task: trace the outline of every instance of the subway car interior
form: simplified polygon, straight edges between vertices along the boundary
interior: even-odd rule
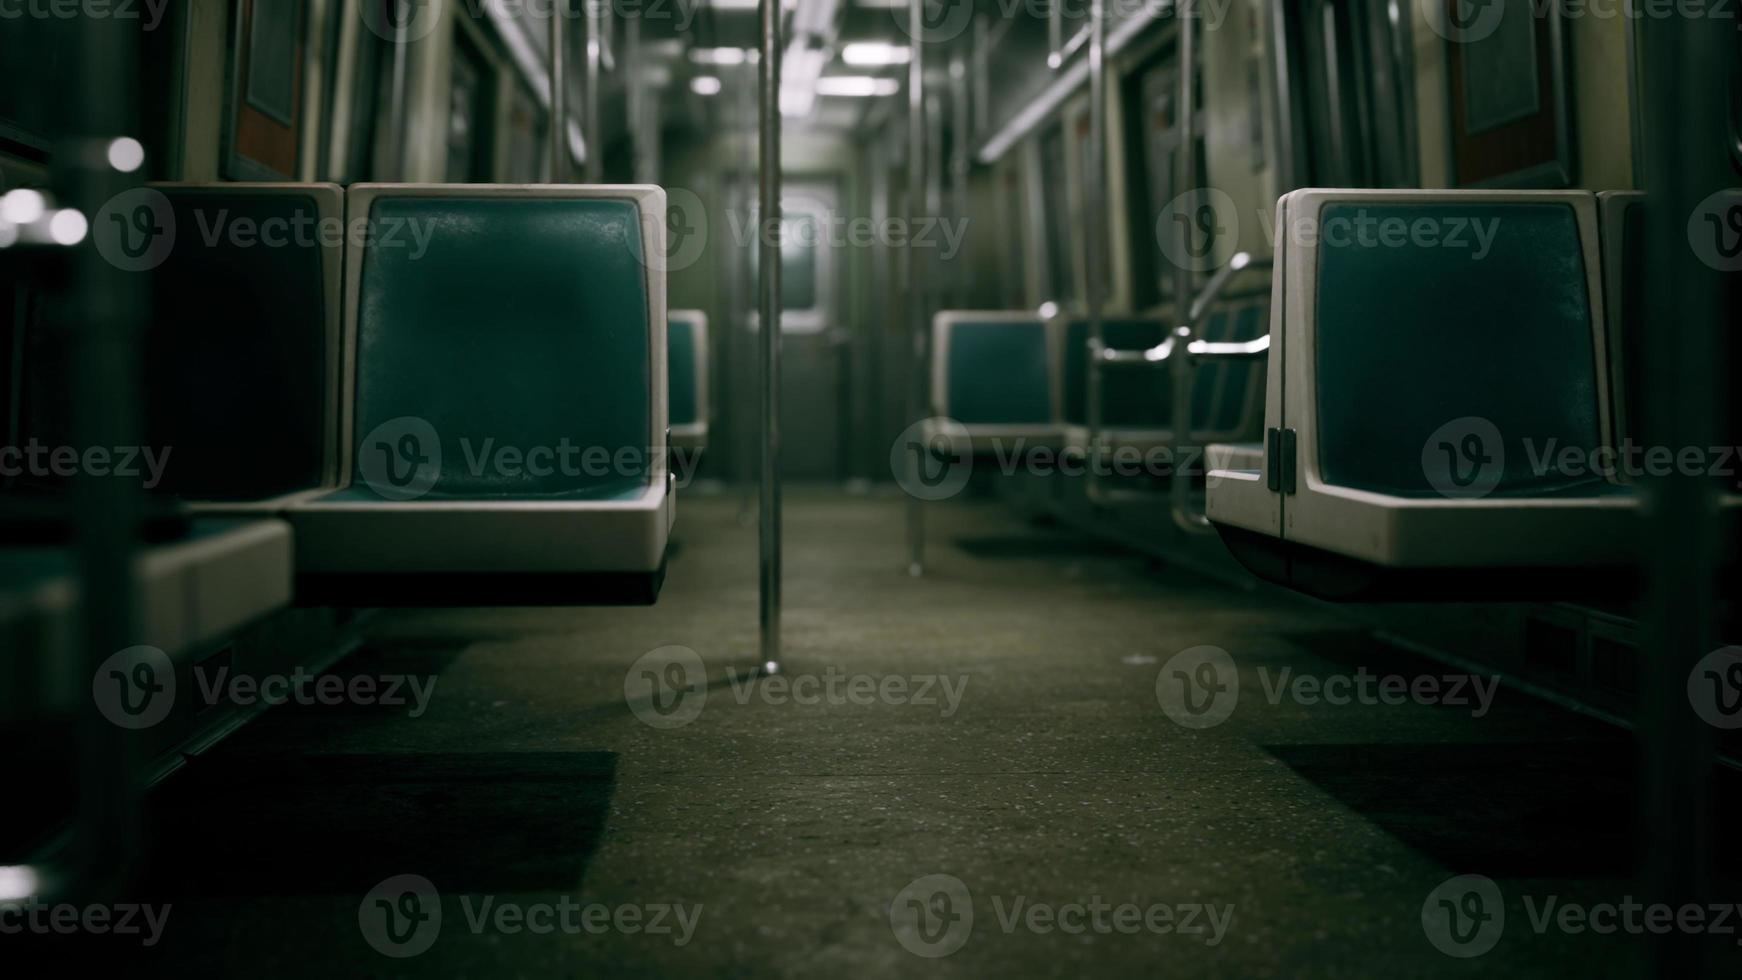
[[[1742,763],[1742,24],[1728,0],[0,0],[0,975],[91,969],[168,976],[1718,977],[1742,972]]]

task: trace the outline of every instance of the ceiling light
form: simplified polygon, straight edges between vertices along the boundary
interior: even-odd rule
[[[815,90],[818,95],[841,97],[868,97],[893,95],[899,91],[899,83],[893,79],[878,78],[870,76],[834,76],[817,79]]]
[[[842,60],[849,65],[865,67],[907,64],[911,58],[911,51],[908,47],[879,42],[852,42],[845,45],[841,53]]]

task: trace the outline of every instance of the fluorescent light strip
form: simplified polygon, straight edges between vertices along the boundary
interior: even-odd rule
[[[853,42],[845,44],[841,52],[841,57],[845,64],[861,67],[873,67],[906,64],[911,60],[911,48],[904,46],[894,45],[882,42]]]
[[[693,64],[719,66],[734,66],[757,63],[759,59],[759,52],[753,49],[733,47],[721,47],[717,48],[698,48],[689,50],[689,59]]]
[[[1088,78],[1088,60],[1080,59],[1000,130],[982,144],[975,157],[983,164],[993,164],[1013,146],[1032,131],[1075,92]],[[1146,3],[1141,10],[1109,32],[1106,44],[1106,56],[1112,57],[1173,5],[1173,0],[1160,0],[1153,3]]]
[[[816,95],[839,97],[871,97],[895,95],[899,90],[899,84],[896,80],[869,76],[832,76],[818,79],[815,84]]]

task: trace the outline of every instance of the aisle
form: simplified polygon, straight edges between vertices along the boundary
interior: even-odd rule
[[[685,498],[665,597],[655,608],[394,612],[373,622],[367,649],[340,666],[344,677],[417,680],[428,703],[289,706],[271,712],[157,793],[156,862],[138,898],[174,906],[150,965],[191,975],[331,976],[902,975],[933,968],[958,976],[1510,976],[1618,968],[1626,955],[1621,940],[1532,930],[1525,899],[1620,900],[1630,851],[1629,745],[1622,734],[1373,642],[1310,604],[1232,589],[1054,530],[1026,528],[998,504],[965,502],[933,509],[932,575],[918,582],[901,575],[900,501],[795,492],[788,501],[788,674],[773,684],[741,676],[755,661],[755,545],[729,498]],[[1472,961],[1442,955],[1423,932],[1422,908],[1437,885],[1463,872],[1495,878],[1509,914],[1499,947]],[[1225,650],[1238,672],[1239,694],[1198,715],[1173,711],[1194,726],[1230,706],[1222,723],[1186,728],[1163,708],[1170,677],[1227,678],[1177,654],[1206,644]],[[705,693],[682,688],[685,655],[648,654],[674,645],[694,650],[706,672]],[[1418,671],[1436,680],[1437,694],[1386,704]],[[377,898],[398,912],[441,911],[391,935]],[[371,888],[413,874],[438,891],[421,905],[414,887]]]

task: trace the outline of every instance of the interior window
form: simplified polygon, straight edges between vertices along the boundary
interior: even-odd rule
[[[1051,299],[1062,306],[1072,302],[1076,295],[1067,209],[1065,170],[1065,144],[1062,124],[1056,124],[1047,130],[1041,138],[1040,149],[1043,189],[1043,239]]]
[[[490,143],[488,129],[490,95],[489,72],[482,56],[463,33],[456,32],[451,68],[450,104],[447,143],[447,179],[451,182],[474,183],[490,180]]]

